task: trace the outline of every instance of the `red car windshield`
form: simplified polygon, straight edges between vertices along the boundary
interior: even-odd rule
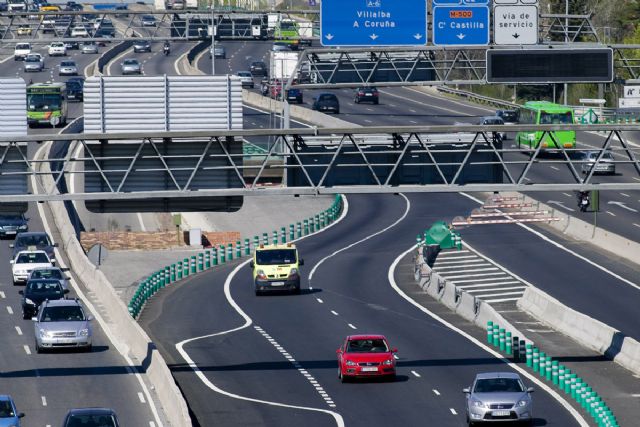
[[[347,347],[347,352],[352,353],[381,353],[390,352],[386,343],[383,339],[355,339],[349,341]]]

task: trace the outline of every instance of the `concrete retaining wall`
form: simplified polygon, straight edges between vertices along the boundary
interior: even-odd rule
[[[128,49],[133,45],[133,41],[124,41],[113,47],[112,47],[103,53],[98,60],[97,64],[97,68],[100,74],[103,74],[103,70],[106,65],[115,57]]]
[[[60,249],[65,251],[70,262],[70,267],[78,277],[84,290],[94,293],[96,297],[104,306],[109,315],[107,325],[111,336],[116,340],[114,344],[121,354],[129,356],[141,373],[145,375],[153,386],[159,403],[170,425],[176,427],[187,427],[191,425],[187,404],[178,388],[164,359],[147,334],[131,316],[124,304],[102,272],[88,260],[77,238],[63,202],[48,202],[55,224],[61,235]],[[48,193],[55,186],[47,163],[37,163],[45,174],[40,176],[44,188]],[[47,150],[41,150],[46,157]]]
[[[572,309],[539,289],[528,287],[523,296],[517,303],[518,307],[542,322],[588,347],[612,359],[619,364],[635,373],[640,376],[640,343],[634,339],[626,336],[615,329],[599,321]]]
[[[532,342],[520,331],[511,324],[490,305],[480,300],[478,300],[471,294],[459,289],[451,282],[445,280],[429,267],[422,256],[421,250],[418,250],[415,259],[415,277],[418,284],[425,292],[442,303],[457,314],[469,321],[486,330],[488,321],[491,321],[503,328],[512,332],[513,336],[518,336],[520,340],[524,340],[528,343]]]

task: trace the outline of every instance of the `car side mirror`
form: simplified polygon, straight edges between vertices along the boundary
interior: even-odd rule
[[[57,242],[53,244],[53,247],[58,247],[59,246]]]
[[[67,280],[71,280],[71,277],[66,277],[63,279]]]
[[[87,321],[92,321],[94,320],[93,316],[89,315],[88,317],[87,315]]]
[[[10,264],[14,264],[14,260],[10,260],[10,262],[9,260]]]
[[[464,388],[463,387],[462,392],[466,394],[470,394],[470,388]]]
[[[528,393],[532,393],[536,390],[532,387],[528,387],[527,390]]]
[[[13,248],[16,246],[13,244],[9,244],[9,248]]]
[[[391,353],[397,353],[398,352],[397,348],[393,348],[391,351],[393,352]]]
[[[300,258],[298,263],[300,266],[304,265],[304,259]]]
[[[253,260],[251,260],[249,264],[250,268],[254,268],[255,264]]]
[[[33,317],[30,319],[34,322],[37,322],[37,317]]]
[[[65,289],[63,290],[64,294],[68,294],[70,292],[69,289]]]
[[[342,353],[342,349],[337,349],[336,352],[336,354],[341,354]]]
[[[24,291],[23,290],[19,290],[18,294],[19,292],[19,295],[24,295]]]
[[[25,415],[25,414],[21,412],[17,414],[18,419],[19,418],[23,418]]]

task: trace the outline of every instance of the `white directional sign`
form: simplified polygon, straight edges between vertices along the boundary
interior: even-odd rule
[[[538,43],[538,9],[537,2],[522,0],[498,0],[494,2],[494,43],[500,45],[533,45]]]
[[[640,86],[624,86],[623,97],[626,98],[640,98]]]
[[[620,98],[619,101],[619,108],[640,108],[640,98]]]

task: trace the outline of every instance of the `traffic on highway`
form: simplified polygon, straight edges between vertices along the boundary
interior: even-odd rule
[[[96,77],[144,83],[149,76],[227,76],[243,89],[242,129],[362,128],[443,125],[458,135],[457,126],[490,125],[486,140],[505,149],[499,159],[538,183],[564,182],[576,175],[595,184],[630,183],[629,190],[587,191],[576,185],[561,191],[527,191],[506,195],[475,192],[383,193],[347,191],[339,197],[341,210],[336,221],[301,234],[294,204],[246,203],[240,210],[226,209],[223,217],[207,216],[207,205],[194,217],[172,210],[155,212],[126,209],[99,213],[83,200],[0,203],[0,251],[5,260],[0,283],[0,323],[5,331],[0,374],[0,425],[17,426],[299,426],[437,425],[634,426],[640,414],[640,322],[636,312],[640,289],[640,197],[639,132],[627,131],[612,135],[585,130],[513,131],[513,125],[571,125],[580,122],[584,111],[557,100],[524,99],[519,106],[503,100],[485,104],[429,86],[354,82],[348,87],[295,87],[319,82],[312,65],[301,61],[303,49],[321,47],[308,14],[253,13],[243,8],[232,18],[177,0],[160,4],[49,4],[43,1],[8,0],[0,25],[16,39],[0,51],[0,76],[23,78],[26,88],[25,118],[29,137],[83,132],[87,82]],[[566,364],[582,382],[567,394],[554,379],[486,341],[487,320],[497,320],[519,332],[521,341]],[[414,263],[430,225],[443,220],[452,230],[454,219],[467,221],[458,227],[463,242],[453,251],[436,250],[427,274]],[[109,162],[65,141],[28,141],[23,152],[39,172],[45,159],[77,159],[79,164]],[[127,249],[131,260],[110,273],[107,262],[118,232],[126,232],[132,241],[154,233],[174,233],[163,250]],[[86,178],[59,165],[54,183],[30,175],[27,193],[42,194],[48,184],[61,193],[83,193]],[[150,276],[183,259],[191,274],[158,283],[138,315],[127,306]],[[249,136],[241,141],[245,168],[269,169],[276,138]],[[549,298],[538,304],[563,308],[544,320],[525,307],[532,299],[529,287]],[[166,180],[183,181],[182,165],[171,171],[170,135],[156,168],[168,171]],[[85,232],[104,232],[98,254],[79,245]],[[175,28],[177,17],[187,12],[210,24]],[[449,297],[460,307],[472,300],[472,321],[443,302]],[[195,268],[200,249],[216,260],[209,269]],[[521,221],[519,209],[544,214],[548,221]],[[268,188],[287,187],[287,165],[281,177],[260,184]],[[417,284],[428,276],[438,290],[435,299]],[[134,161],[117,172],[124,177],[146,167]],[[205,233],[206,228],[234,236],[218,242]],[[249,242],[256,223],[266,230]],[[119,8],[120,15],[103,15],[103,8]],[[206,153],[191,156],[198,169]],[[381,2],[367,2],[367,9],[381,8]],[[175,31],[196,35],[183,41]],[[167,102],[167,115],[180,104]],[[158,17],[169,9],[173,21]],[[551,161],[526,163],[537,156]],[[116,278],[127,286],[111,287]],[[356,143],[356,154],[367,156]]]

